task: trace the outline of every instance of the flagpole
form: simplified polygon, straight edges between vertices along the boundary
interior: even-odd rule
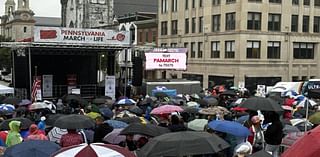
[[[305,132],[307,132],[308,116],[309,108],[309,99],[310,98],[306,97],[305,105],[307,105],[306,111],[306,115],[305,128]]]
[[[32,77],[32,73],[31,69],[32,71],[31,62],[31,51],[29,46],[28,50],[28,54],[29,66],[29,80],[30,78],[29,83],[30,87],[29,88],[30,94],[30,98],[32,98],[32,87],[33,81]]]

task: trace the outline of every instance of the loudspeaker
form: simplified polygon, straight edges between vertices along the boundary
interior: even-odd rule
[[[143,75],[143,67],[142,58],[138,57],[135,57],[133,61],[133,68],[132,83],[133,86],[140,86],[142,85]]]

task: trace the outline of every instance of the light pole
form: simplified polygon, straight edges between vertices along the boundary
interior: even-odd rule
[[[102,57],[103,59],[105,55],[103,54],[99,56],[99,66],[98,79],[98,83],[102,82],[101,81],[101,70],[102,64],[101,66],[102,62]]]

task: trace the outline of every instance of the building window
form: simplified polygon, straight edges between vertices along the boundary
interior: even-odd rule
[[[251,12],[248,13],[247,29],[252,30],[260,30],[261,28],[261,13]]]
[[[228,4],[231,3],[235,3],[237,1],[235,0],[226,0],[227,5]]]
[[[216,32],[220,31],[220,15],[212,15],[212,32]]]
[[[220,58],[220,42],[218,41],[212,41],[211,44],[211,58]]]
[[[189,0],[185,0],[185,10],[188,10],[189,8],[189,2],[188,4]]]
[[[203,0],[199,0],[199,7],[203,7]]]
[[[195,58],[195,53],[196,55],[195,48],[195,42],[192,42],[191,45],[191,54],[190,58]]]
[[[271,31],[280,31],[281,25],[281,14],[269,14],[268,23],[268,30]]]
[[[143,42],[143,32],[139,32],[139,42]]]
[[[175,48],[177,47],[177,43],[172,43],[171,42],[170,47]]]
[[[236,19],[235,15],[237,14],[233,13],[227,13],[226,16],[226,30],[235,30],[235,17]]]
[[[145,42],[149,42],[149,32],[147,30],[145,33]]]
[[[293,47],[294,59],[314,59],[314,43],[304,43],[300,42],[298,43],[293,43]]]
[[[319,7],[320,5],[320,0],[314,0],[314,6],[315,6]]]
[[[295,5],[299,5],[299,0],[292,0],[292,4]]]
[[[313,32],[318,33],[320,32],[320,16],[314,16],[314,28]]]
[[[292,15],[291,18],[291,32],[298,32],[298,15]]]
[[[262,0],[248,0],[248,2],[262,2]]]
[[[188,34],[189,32],[189,18],[186,18],[185,21],[185,34]]]
[[[196,19],[197,18],[193,17],[191,23],[192,21],[191,25],[192,23],[192,27],[191,30],[192,28],[192,33],[195,33],[196,29]]]
[[[175,20],[171,21],[171,35],[176,35],[178,32],[178,20]]]
[[[154,31],[152,33],[152,42],[156,42],[157,38],[157,33],[158,32]]]
[[[184,43],[184,48],[187,48],[186,57],[188,58],[189,47],[189,43],[187,42]]]
[[[308,5],[309,7],[310,3],[310,0],[304,0],[303,3],[304,5]]]
[[[225,41],[225,58],[235,58],[235,41]]]
[[[221,1],[219,0],[212,0],[212,4],[215,5],[220,5],[221,3]]]
[[[192,8],[195,8],[195,0],[192,0]]]
[[[267,54],[267,58],[270,59],[280,59],[280,42],[276,41],[269,41],[268,43]]]
[[[162,23],[161,21],[161,35],[167,35],[167,21],[163,21]]]
[[[198,30],[199,28],[199,33],[202,33],[203,31],[203,17],[199,17],[199,26]]]
[[[247,58],[253,58],[257,59],[260,58],[260,41],[247,41]]]
[[[168,10],[168,0],[161,0],[161,13],[166,13]]]
[[[167,47],[167,43],[161,43],[160,47],[165,48]]]
[[[203,43],[202,42],[198,42],[198,58],[202,58],[203,56]]]
[[[269,3],[281,3],[281,0],[269,0]]]
[[[305,32],[309,32],[309,16],[303,16],[303,30],[301,31]]]
[[[177,4],[178,6],[177,1],[177,0],[172,0],[172,12],[177,12],[177,7],[178,9]]]
[[[26,33],[27,31],[27,27],[23,27],[23,32]]]

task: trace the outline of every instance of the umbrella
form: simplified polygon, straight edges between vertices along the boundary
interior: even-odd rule
[[[98,143],[93,143],[89,145],[85,143],[79,145],[62,148],[62,149],[52,155],[51,157],[135,157],[135,155],[128,150],[122,147],[114,145]]]
[[[231,109],[232,111],[243,112],[249,109],[246,108],[238,107],[239,106],[235,107]]]
[[[135,134],[140,134],[152,137],[158,136],[166,133],[170,132],[167,128],[154,125],[150,124],[133,123],[131,124],[122,130],[120,134],[122,135]]]
[[[137,106],[130,106],[128,110],[129,111],[132,113],[139,115],[142,115],[144,113],[142,109],[141,109]]]
[[[198,94],[194,93],[195,94],[191,94],[190,97],[194,99],[200,99],[200,96]]]
[[[105,107],[101,108],[99,110],[101,114],[103,117],[112,118],[114,114],[109,108]]]
[[[245,115],[240,117],[235,121],[243,125],[249,118],[249,115]]]
[[[17,105],[22,106],[29,105],[33,103],[31,101],[27,99],[24,99]]]
[[[124,98],[126,99],[122,99],[117,102],[118,105],[133,105],[137,103],[134,101],[135,100]]]
[[[309,117],[309,121],[314,124],[320,124],[320,112],[317,112],[313,114]]]
[[[188,102],[186,105],[186,106],[191,107],[199,107],[201,105],[196,102],[190,101],[192,102]]]
[[[1,105],[0,106],[0,111],[7,111],[12,112],[16,109],[15,108],[13,105],[9,104],[3,104]]]
[[[179,132],[169,133],[156,137],[150,140],[146,145],[142,147],[140,151],[137,152],[138,156],[149,157],[172,156],[185,156],[192,155],[207,154],[211,154],[216,153],[225,149],[229,147],[229,144],[215,134],[210,134],[206,132],[182,131],[184,132]]]
[[[55,143],[50,141],[40,140],[29,140],[31,141],[26,141],[8,148],[6,150],[4,153],[4,156],[7,157],[50,157],[51,155],[52,154],[60,149],[60,146]]]
[[[62,136],[63,135],[68,133],[67,130],[68,129],[61,129],[57,127],[53,127],[48,133],[48,135],[47,135],[49,140],[56,143],[59,143]]]
[[[147,122],[144,118],[136,117],[122,117],[124,118],[119,118],[115,120],[121,121],[128,124],[135,123],[142,123],[143,121]]]
[[[274,157],[272,155],[264,150],[260,150],[260,151],[254,153],[248,156],[249,157]]]
[[[128,124],[124,122],[116,120],[108,120],[104,122],[108,124],[111,126],[115,129],[117,129],[124,128],[128,126]]]
[[[284,110],[291,111],[294,109],[290,106],[283,105],[281,106]]]
[[[289,147],[305,134],[304,132],[290,132],[292,133],[288,133],[282,140],[282,141],[281,145],[287,147]]]
[[[160,98],[168,97],[168,96],[165,92],[157,91],[159,92],[155,92],[154,95],[155,97]]]
[[[292,90],[290,90],[283,92],[281,95],[284,97],[294,97],[298,95],[298,93]]]
[[[246,137],[250,135],[250,133],[249,129],[245,127],[239,123],[231,121],[223,120],[214,120],[209,123],[208,124],[209,128],[210,128],[217,131],[226,133],[239,137]]]
[[[20,128],[23,129],[29,129],[30,125],[34,123],[29,119],[25,118],[18,117],[20,118],[13,118],[5,120],[0,124],[0,130],[10,130],[9,125],[10,122],[13,121],[20,121],[21,123],[21,124]]]
[[[195,119],[195,120],[188,122],[187,126],[189,130],[190,129],[196,131],[204,131],[205,126],[208,124],[208,120],[206,119]]]
[[[198,112],[201,114],[208,115],[215,115],[219,114],[222,115],[226,115],[230,113],[230,111],[227,111],[229,110],[225,108],[220,106],[213,106],[215,107],[204,108],[206,109],[202,109]]]
[[[218,105],[218,100],[216,98],[212,97],[205,97],[204,99],[208,104],[209,105],[213,106]]]
[[[199,108],[191,107],[186,107],[184,106],[182,107],[184,111],[183,112],[194,114],[198,113],[199,112]]]
[[[159,114],[157,115],[162,114],[169,114],[175,112],[182,112],[183,110],[181,107],[172,105],[164,105],[153,109],[151,112],[151,114]]]
[[[103,98],[96,98],[94,99],[93,99],[92,103],[97,104],[104,104],[106,100]]]
[[[268,98],[260,97],[251,97],[246,100],[241,104],[238,106],[241,107],[246,108],[252,110],[270,111],[277,111],[275,112],[283,111],[281,104],[278,103],[272,99]]]
[[[286,124],[283,129],[283,133],[286,134],[293,132],[300,132],[299,128],[297,128],[297,127]]]
[[[208,102],[206,100],[202,99],[197,101],[199,103],[200,107],[207,107],[208,106]]]
[[[219,95],[235,96],[237,95],[234,90],[227,90],[223,92]]]
[[[305,119],[291,119],[290,122],[292,125],[293,126],[297,127],[300,131],[304,131],[305,129],[305,123],[307,123],[307,130],[310,130],[312,128],[313,124],[307,120]]]
[[[29,107],[29,110],[33,110],[42,109],[48,108],[49,110],[50,106],[46,103],[44,102],[34,102],[36,103],[32,103]]]
[[[88,103],[89,102],[81,97],[81,96],[73,94],[67,94],[69,95],[64,95],[62,98],[63,101],[66,102],[70,103],[70,102],[74,101],[78,103],[83,105],[87,105]]]
[[[313,100],[307,99],[309,98],[304,98],[303,100],[294,102],[294,106],[295,105],[298,107],[305,107],[306,103],[307,103],[312,106],[314,106],[318,104]]]
[[[50,114],[48,115],[47,116],[46,121],[46,125],[52,126],[53,124],[54,126],[55,121],[62,116],[66,116],[63,114]]]
[[[18,105],[21,101],[21,99],[13,97],[9,97],[5,98],[2,102],[2,103],[7,104]]]
[[[88,117],[84,115],[80,115],[72,114],[70,115],[62,116],[55,121],[54,126],[64,129],[76,129],[91,128],[95,126],[95,124],[93,120]]]
[[[124,141],[126,140],[126,136],[124,135],[120,135],[120,132],[124,129],[114,129],[114,130],[106,135],[103,139],[103,141],[107,142],[111,144],[119,144],[119,143]]]
[[[155,100],[150,97],[143,99],[140,104],[142,105],[151,104],[155,101]]]
[[[282,157],[318,157],[320,153],[319,145],[320,143],[319,137],[320,135],[320,126],[319,126],[315,128],[306,133],[304,136],[299,139],[290,147],[282,154]]]

